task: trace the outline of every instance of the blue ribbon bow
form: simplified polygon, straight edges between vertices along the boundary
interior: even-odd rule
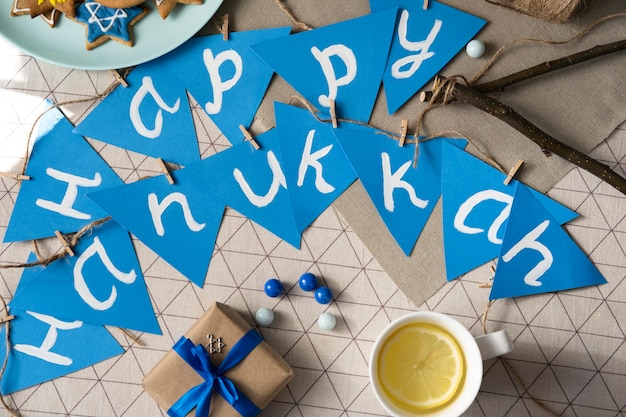
[[[203,383],[189,390],[171,406],[167,413],[171,417],[184,417],[196,407],[196,417],[208,417],[210,408],[211,397],[214,391],[221,395],[242,417],[256,417],[261,410],[245,396],[235,385],[232,381],[223,375],[227,371],[235,366],[257,347],[263,338],[252,328],[232,347],[217,369],[211,362],[207,351],[201,344],[195,345],[187,337],[182,337],[173,347],[174,351],[201,376],[205,379]]]

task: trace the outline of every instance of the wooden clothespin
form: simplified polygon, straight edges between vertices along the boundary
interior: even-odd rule
[[[117,70],[113,69],[110,70],[111,73],[115,78],[117,82],[125,88],[129,87],[128,86],[128,84],[125,79],[121,76]]]
[[[8,322],[16,318],[15,317],[14,315],[8,315],[4,317],[0,317],[0,324],[3,324]]]
[[[68,242],[63,235],[59,230],[56,230],[55,233],[56,236],[61,243],[66,253],[71,256],[75,256],[75,254],[72,249]]]
[[[165,163],[161,158],[157,158],[157,160],[163,173],[164,173],[169,183],[172,185],[174,184],[174,180],[169,169]]]
[[[508,174],[503,183],[507,186],[510,182],[512,180],[523,164],[525,162],[522,160],[518,160],[514,166],[511,169]]]
[[[0,300],[3,306],[4,306],[4,310],[2,312],[2,316],[0,316],[0,325],[2,324],[9,323],[11,320],[15,319],[15,316],[9,313],[9,307],[2,296],[0,294]],[[7,333],[8,331],[8,324],[7,325]]]
[[[229,14],[224,14],[222,22],[221,31],[223,35],[223,40],[228,42],[229,38]]]
[[[259,145],[251,134],[243,125],[239,125],[239,127],[245,138],[245,140],[251,143],[255,150],[259,150],[260,149]]]
[[[18,174],[5,172],[0,172],[0,176],[6,177],[18,180],[30,180],[31,178],[30,176],[22,174]]]
[[[400,136],[399,145],[401,147],[403,147],[406,139],[408,128],[408,120],[409,119],[406,118],[402,119]]]
[[[427,10],[429,7],[429,0],[424,0],[423,6],[423,10]]]
[[[495,269],[493,265],[491,265],[491,267],[493,274],[489,280],[489,281],[484,283],[480,283],[478,286],[478,288],[492,288],[493,278],[495,275],[496,270]]]
[[[337,128],[338,127],[338,123],[336,113],[336,104],[334,99],[330,99],[329,101],[330,107],[330,114],[333,128]]]

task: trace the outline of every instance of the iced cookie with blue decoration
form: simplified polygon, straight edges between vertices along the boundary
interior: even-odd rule
[[[133,46],[133,39],[130,27],[147,14],[148,9],[142,6],[136,6],[125,8],[115,8],[107,7],[92,0],[87,0],[79,5],[76,9],[75,20],[86,26],[87,37],[86,48],[90,50],[102,44],[110,39],[117,41],[128,46]]]

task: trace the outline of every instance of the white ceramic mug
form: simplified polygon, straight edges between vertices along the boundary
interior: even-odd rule
[[[483,374],[483,360],[506,354],[512,351],[513,345],[506,331],[502,330],[475,337],[460,323],[451,317],[437,312],[423,311],[408,314],[395,320],[386,327],[377,339],[371,353],[369,367],[369,374],[371,385],[377,398],[386,411],[395,417],[413,417],[417,416],[440,417],[450,417],[459,416],[468,409],[478,394],[481,385]],[[386,395],[381,386],[378,366],[381,350],[386,341],[399,329],[417,323],[425,323],[443,328],[458,344],[465,361],[465,374],[464,379],[453,398],[446,404],[431,410],[420,410],[410,411],[400,407]]]

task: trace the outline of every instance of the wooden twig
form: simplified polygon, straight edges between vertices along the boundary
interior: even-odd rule
[[[626,39],[623,40],[596,46],[578,53],[542,63],[492,81],[479,84],[473,84],[472,88],[477,91],[485,93],[498,91],[502,91],[507,87],[520,82],[528,80],[537,76],[545,74],[603,56],[620,51],[626,50]]]
[[[526,136],[538,145],[546,156],[556,155],[595,175],[624,194],[626,194],[626,178],[622,177],[609,167],[549,135],[543,131],[519,114],[511,107],[470,87],[459,84],[456,80],[438,76],[440,83],[452,83],[450,95],[453,101],[470,105],[492,115]]]
[[[572,55],[565,56],[554,60],[544,62],[492,81],[479,84],[472,84],[472,88],[478,92],[487,93],[499,91],[503,91],[508,87],[515,84],[532,79],[537,76],[543,75],[552,72],[620,51],[626,50],[626,39],[620,41],[596,46]],[[425,102],[430,101],[433,95],[433,91],[424,91],[420,93],[420,101]]]

